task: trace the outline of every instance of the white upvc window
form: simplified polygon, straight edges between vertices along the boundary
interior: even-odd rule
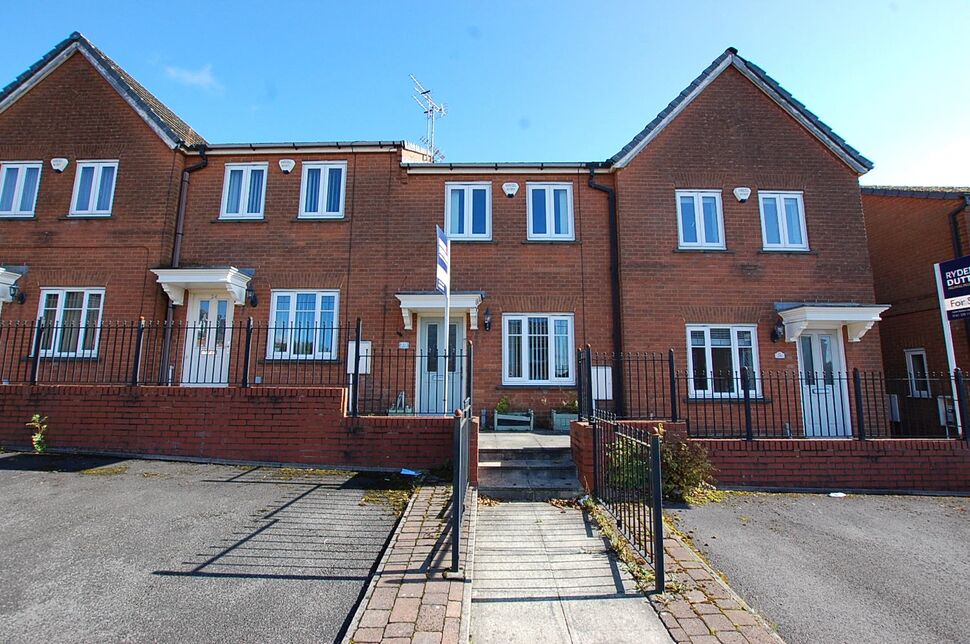
[[[575,382],[574,319],[572,314],[504,314],[503,319],[503,384],[514,385],[569,385]]]
[[[809,250],[802,192],[795,191],[772,191],[770,192],[759,192],[759,198],[764,250]]]
[[[40,291],[38,316],[41,320],[41,336],[39,343],[41,357],[73,357],[92,358],[97,356],[102,313],[105,293],[104,288],[45,288]]]
[[[224,186],[220,218],[227,219],[259,219],[263,217],[265,200],[267,169],[268,163],[232,163],[225,166]]]
[[[111,216],[118,168],[118,160],[97,161],[78,161],[76,165],[76,174],[70,215],[97,216]]]
[[[741,384],[741,368],[747,368],[749,376],[749,389],[755,397],[761,394],[758,379],[758,366],[757,327],[753,325],[714,325],[687,325],[689,387],[690,397],[739,397],[743,395]]]
[[[490,240],[492,232],[491,211],[492,205],[491,182],[446,182],[445,187],[446,196],[445,209],[446,232],[451,240]]]
[[[299,218],[338,219],[344,217],[346,177],[347,171],[347,162],[343,161],[329,162],[313,162],[302,163],[302,175]]]
[[[907,374],[909,386],[909,395],[912,397],[927,398],[931,396],[931,392],[930,379],[928,371],[926,354],[924,349],[920,348],[916,349],[906,349],[905,354]]]
[[[300,360],[331,360],[337,357],[338,330],[337,326],[339,297],[339,292],[335,290],[275,290],[272,294],[269,335],[266,354],[267,359]]]
[[[689,249],[725,249],[723,213],[720,190],[675,190],[680,248]]]
[[[575,239],[573,216],[573,188],[572,183],[531,182],[527,184],[527,239],[532,240],[556,240],[569,241]]]
[[[36,201],[43,162],[37,162],[3,162],[0,166],[0,217],[30,217],[34,215]]]

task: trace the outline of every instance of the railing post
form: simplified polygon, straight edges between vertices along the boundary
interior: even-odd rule
[[[456,408],[455,415],[453,438],[453,456],[452,460],[453,478],[452,503],[451,558],[451,573],[458,573],[460,569],[460,554],[462,509],[462,492],[461,488],[462,478],[462,437],[463,411]]]
[[[30,385],[36,385],[38,381],[40,362],[41,357],[40,354],[41,338],[43,326],[43,318],[38,318],[38,320],[35,328],[34,343],[32,354],[32,360],[30,376]]]
[[[473,384],[473,342],[469,338],[466,342],[467,349],[466,362],[466,395],[465,397],[468,402],[469,409],[474,409],[472,404]]]
[[[665,590],[665,564],[662,483],[661,458],[661,439],[658,433],[653,433],[650,438],[651,464],[651,493],[653,526],[654,550],[655,592],[662,594]]]
[[[250,370],[252,343],[254,328],[254,322],[253,317],[249,316],[247,320],[244,350],[244,361],[242,375],[242,381],[241,386],[245,388],[250,387]]]
[[[745,431],[745,438],[748,442],[753,440],[753,430],[751,404],[750,391],[749,385],[750,377],[747,367],[742,367],[741,372],[741,385],[743,392],[744,409]]]
[[[865,425],[865,415],[863,406],[862,387],[862,380],[859,368],[853,368],[854,399],[856,410],[856,419],[858,439],[861,441],[866,440]]]
[[[586,408],[584,416],[590,421],[593,417],[593,405],[592,366],[592,360],[591,347],[587,344],[584,349],[586,369],[585,376],[585,384],[586,390],[584,396]]]
[[[130,385],[134,387],[139,385],[139,377],[142,355],[143,339],[145,327],[145,322],[144,317],[141,317],[137,325]]]
[[[360,341],[362,329],[361,318],[356,318],[355,331],[354,354],[353,370],[351,384],[351,403],[350,416],[355,417],[359,416],[358,401],[359,375],[360,365]]]
[[[576,381],[576,388],[577,410],[580,420],[583,419],[585,410],[584,391],[584,354],[581,348],[577,348],[576,351],[577,376]]]
[[[968,429],[968,422],[970,422],[968,411],[968,406],[966,386],[966,382],[962,370],[958,368],[954,373],[956,383],[957,395],[957,413],[959,413],[960,422],[964,440],[970,441]]]
[[[674,351],[671,347],[668,351],[668,367],[670,386],[670,409],[672,422],[677,422],[679,418],[678,407],[678,397],[677,380],[676,376]]]

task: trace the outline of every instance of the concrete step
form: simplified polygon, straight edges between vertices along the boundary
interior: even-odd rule
[[[487,466],[479,468],[479,494],[502,500],[524,500],[543,501],[554,498],[574,498],[582,493],[574,465],[551,467],[534,467],[520,461],[515,467],[499,466]]]
[[[525,459],[521,458],[499,459],[492,458],[488,456],[479,455],[479,467],[511,469],[515,470],[524,469],[566,469],[571,470],[575,467],[572,461],[568,456],[558,457],[554,459]]]
[[[571,448],[546,448],[531,447],[527,448],[479,448],[479,461],[537,460],[556,461],[571,461]]]

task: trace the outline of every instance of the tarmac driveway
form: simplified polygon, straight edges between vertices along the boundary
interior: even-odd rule
[[[866,495],[834,498],[824,495],[788,494],[731,494],[726,501],[672,512],[716,569],[726,574],[733,589],[777,626],[779,634],[791,644],[826,642],[970,642],[970,594],[970,498]]]
[[[0,463],[0,629],[4,641],[162,641],[166,642],[333,641],[342,631],[394,526],[396,514],[386,505],[372,502],[371,488],[385,486],[384,478],[344,473],[79,457],[1,454]]]

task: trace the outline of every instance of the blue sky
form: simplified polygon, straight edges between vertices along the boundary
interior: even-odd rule
[[[74,29],[84,33],[212,142],[422,138],[425,120],[413,101],[409,73],[415,74],[449,109],[438,130],[438,142],[448,161],[601,160],[615,153],[726,47],[733,46],[771,75],[877,165],[863,183],[970,185],[970,50],[965,37],[970,27],[970,1],[781,2],[575,2],[243,2],[48,2],[8,4],[0,47],[0,84],[6,84]]]

